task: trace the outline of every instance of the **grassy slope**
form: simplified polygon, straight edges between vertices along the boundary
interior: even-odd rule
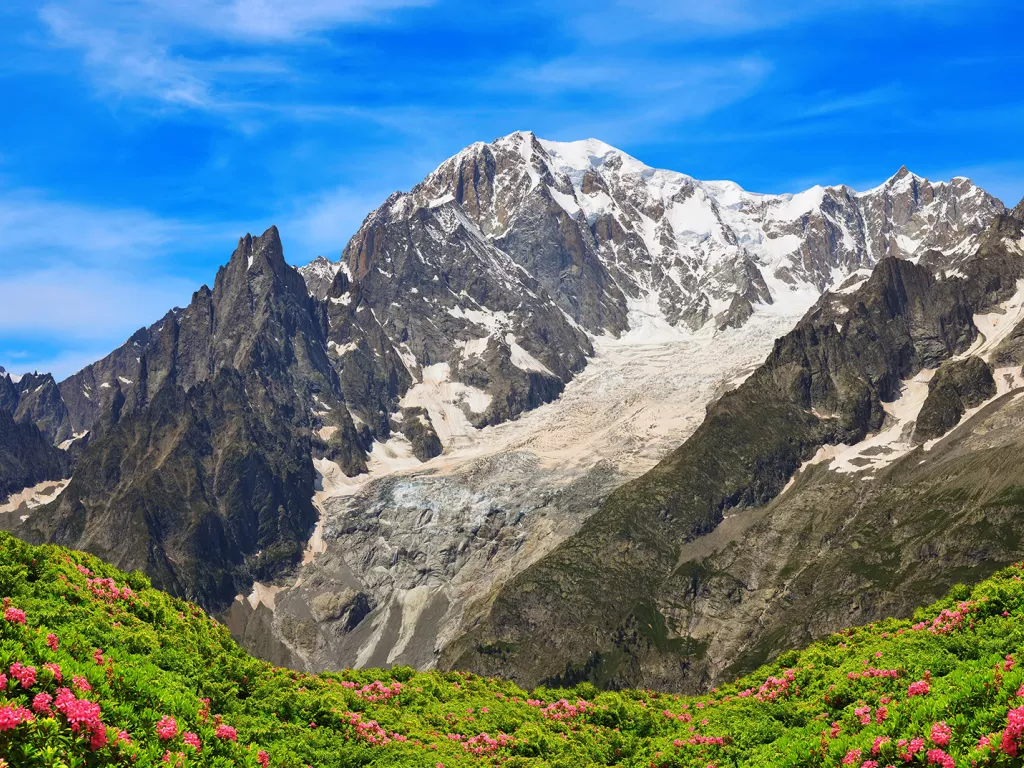
[[[0,668],[8,679],[0,697],[0,755],[10,766],[161,765],[166,751],[183,754],[181,765],[260,765],[261,749],[272,766],[452,766],[502,764],[506,766],[790,766],[839,765],[853,749],[862,753],[848,764],[863,765],[879,735],[892,739],[881,748],[880,765],[901,764],[899,739],[924,739],[911,764],[927,764],[933,723],[945,721],[953,732],[945,751],[959,764],[1021,765],[1003,751],[975,746],[983,735],[1000,744],[1010,711],[1024,706],[1024,667],[1005,660],[1024,651],[1024,566],[1008,568],[971,590],[958,586],[946,600],[919,611],[920,628],[894,620],[846,632],[784,656],[750,676],[696,699],[633,690],[599,694],[589,683],[567,692],[539,689],[528,694],[511,684],[457,673],[415,673],[408,669],[350,671],[311,676],[276,668],[247,656],[220,626],[193,605],[150,589],[144,576],[123,574],[89,555],[52,546],[33,547],[0,532],[0,596],[9,597],[0,624]],[[100,705],[106,744],[93,751],[98,726],[84,726],[76,736],[64,714],[36,714],[31,722],[11,723],[11,707],[29,707],[38,693],[56,695],[59,684],[45,663],[58,663],[65,685],[78,675],[92,688],[75,694]],[[36,681],[24,688],[9,669],[15,663],[36,667]],[[165,742],[157,737],[157,722],[166,715],[175,718],[178,734]],[[949,631],[931,632],[933,618],[964,604],[960,619],[944,619]],[[135,595],[111,598],[109,588],[90,579],[111,578],[118,589],[129,585]],[[237,728],[237,741],[215,736],[218,722]],[[895,677],[852,677],[872,668],[894,671]],[[928,693],[907,697],[910,684],[927,680]],[[199,752],[184,743],[183,730],[195,733],[201,744]],[[124,728],[132,744],[110,742]],[[46,643],[49,632],[58,636],[56,652]]]

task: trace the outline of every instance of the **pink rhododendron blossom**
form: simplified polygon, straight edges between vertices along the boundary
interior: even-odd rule
[[[900,758],[906,762],[910,762],[914,757],[915,754],[924,750],[924,739],[919,737],[910,740],[909,742],[905,739],[901,739],[897,744],[897,753]]]
[[[1024,732],[1024,707],[1020,707],[1009,710],[1007,714],[1007,724],[1003,731],[999,747],[1002,752],[1012,757],[1018,756],[1021,737]]]
[[[8,705],[0,707],[0,732],[7,730],[12,730],[22,723],[32,722],[35,716],[25,707]]]
[[[952,734],[950,727],[943,720],[932,725],[930,736],[933,743],[939,746],[945,746],[949,744]]]
[[[541,711],[541,715],[547,719],[556,720],[565,720],[574,718],[583,714],[587,711],[593,709],[594,705],[584,700],[580,699],[574,704],[570,704],[566,699],[562,699],[543,708]]]
[[[215,736],[220,739],[233,741],[237,741],[237,732],[233,727],[223,724],[216,727]]]
[[[156,729],[156,733],[159,739],[164,741],[172,739],[178,734],[178,728],[175,718],[168,716],[163,716],[157,724]]]
[[[937,765],[943,768],[955,768],[955,764],[953,758],[941,749],[930,749],[926,754],[927,763],[930,765]]]
[[[26,615],[23,610],[12,607],[7,607],[4,612],[4,619],[9,622],[24,625],[26,624]]]
[[[35,695],[32,701],[32,710],[38,714],[50,714],[50,705],[54,698],[48,693],[43,692]]]
[[[925,695],[929,693],[930,687],[928,680],[920,680],[910,684],[907,695],[910,697],[921,695]]]
[[[379,681],[375,681],[355,691],[356,695],[362,699],[371,702],[385,701],[399,695],[403,687],[400,682],[394,682],[389,686]]]
[[[102,723],[98,723],[96,727],[91,730],[90,745],[90,750],[97,751],[103,748],[107,743],[106,727]]]
[[[22,665],[20,662],[16,662],[10,666],[11,676],[19,681],[21,687],[26,688],[31,687],[36,681],[36,670],[34,667]]]
[[[874,739],[871,751],[872,755],[877,757],[882,747],[891,740],[887,737],[883,736],[879,736]]]
[[[198,735],[192,732],[187,732],[187,731],[182,734],[182,739],[185,744],[195,749],[197,752],[201,750],[201,743]]]

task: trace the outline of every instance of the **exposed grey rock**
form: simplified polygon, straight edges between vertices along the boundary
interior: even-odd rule
[[[996,386],[990,366],[979,357],[972,356],[961,360],[949,361],[940,366],[929,383],[929,393],[919,413],[914,433],[914,440],[920,443],[942,436],[959,422],[967,409],[976,407],[996,394]]]
[[[47,480],[61,480],[70,474],[71,462],[67,454],[56,448],[32,423],[17,423],[8,411],[0,409],[0,504],[6,502],[10,494]]]
[[[322,300],[326,298],[336,275],[342,268],[342,264],[332,262],[324,256],[319,256],[299,269],[299,272],[305,281],[310,295],[317,299]]]
[[[412,445],[413,454],[421,461],[426,461],[441,454],[443,447],[431,423],[426,409],[420,407],[402,408],[401,431],[409,440]]]

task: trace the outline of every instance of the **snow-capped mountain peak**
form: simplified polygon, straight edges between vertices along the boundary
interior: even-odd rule
[[[564,142],[541,139],[530,132],[515,132],[489,143],[474,143],[446,160],[409,192],[393,194],[367,218],[336,264],[320,257],[301,270],[314,297],[327,297],[338,270],[346,270],[346,292],[329,300],[359,312],[369,308],[420,387],[435,387],[429,398],[421,392],[413,400],[433,403],[432,422],[444,421],[451,436],[470,426],[499,421],[554,397],[585,363],[595,338],[625,336],[643,343],[657,337],[715,333],[742,326],[758,311],[779,318],[780,331],[806,311],[825,290],[836,288],[850,275],[890,256],[919,259],[927,252],[936,269],[950,269],[971,252],[980,234],[1005,207],[964,178],[934,184],[902,168],[882,185],[859,194],[844,185],[815,187],[789,195],[749,192],[733,181],[702,181],[678,171],[657,169],[598,139]],[[338,349],[349,348],[339,336]]]

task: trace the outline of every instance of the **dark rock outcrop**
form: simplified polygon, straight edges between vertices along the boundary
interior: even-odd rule
[[[71,463],[67,454],[56,447],[32,423],[17,423],[8,411],[0,409],[0,504],[6,501],[10,494],[48,480],[60,480],[69,476]]]
[[[427,461],[441,454],[443,447],[425,409],[420,407],[408,407],[402,409],[401,431],[409,440],[412,446],[413,455],[421,461]]]
[[[913,436],[915,441],[919,443],[940,437],[957,424],[967,409],[976,407],[996,394],[996,387],[990,366],[980,358],[972,356],[962,360],[950,361],[941,365],[929,383],[929,393],[919,413]]]
[[[51,374],[31,373],[18,377],[16,381],[0,369],[0,410],[10,413],[17,424],[33,424],[44,434],[51,443],[58,444],[73,437],[72,421],[57,385]]]

